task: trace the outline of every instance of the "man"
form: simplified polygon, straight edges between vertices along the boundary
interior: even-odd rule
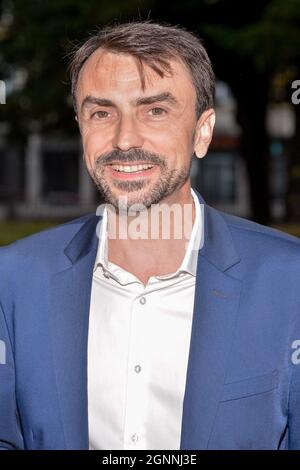
[[[215,118],[213,107],[214,77],[206,51],[196,37],[183,29],[149,22],[135,22],[105,28],[82,45],[73,55],[71,65],[72,89],[77,119],[82,138],[85,161],[90,174],[107,202],[99,211],[19,241],[0,250],[0,338],[1,342],[0,387],[0,443],[7,449],[300,449],[300,380],[298,351],[300,342],[300,244],[298,239],[243,219],[222,213],[208,206],[199,194],[191,189],[189,176],[192,154],[201,159],[206,153],[212,137]],[[164,233],[166,220],[168,236]]]

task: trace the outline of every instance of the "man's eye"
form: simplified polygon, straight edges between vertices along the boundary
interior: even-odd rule
[[[162,108],[158,107],[157,107],[150,109],[150,113],[154,116],[160,116],[164,114],[166,114],[166,110]]]
[[[108,117],[109,113],[106,111],[96,111],[98,112],[94,112],[91,117],[94,118],[94,117],[97,118],[104,118]]]

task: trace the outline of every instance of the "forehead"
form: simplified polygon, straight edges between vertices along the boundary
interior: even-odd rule
[[[98,49],[89,58],[83,66],[79,74],[77,88],[77,96],[80,102],[86,96],[90,94],[103,95],[103,93],[113,93],[133,97],[158,91],[170,91],[180,99],[189,100],[195,97],[195,91],[191,76],[185,65],[179,61],[175,60],[170,60],[171,73],[164,72],[164,76],[160,77],[149,65],[143,63],[143,69],[145,81],[145,87],[143,91],[142,87],[142,83],[140,71],[136,59],[132,56],[128,54],[118,54]]]

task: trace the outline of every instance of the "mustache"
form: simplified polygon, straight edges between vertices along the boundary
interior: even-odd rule
[[[146,161],[155,165],[159,165],[165,167],[166,165],[164,156],[159,155],[140,149],[131,149],[131,150],[124,152],[120,150],[114,150],[108,153],[104,154],[98,156],[95,163],[96,166],[100,166],[110,164],[116,162],[120,163],[139,162],[144,162]]]

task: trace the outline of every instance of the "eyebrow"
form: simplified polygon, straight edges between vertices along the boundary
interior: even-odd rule
[[[164,92],[159,94],[147,97],[143,97],[139,98],[135,101],[137,106],[151,104],[157,102],[167,102],[175,105],[179,104],[177,98],[169,92]]]
[[[167,102],[174,105],[179,105],[177,98],[169,92],[164,92],[159,94],[146,97],[141,97],[136,99],[134,103],[136,106],[152,104],[158,102]],[[113,107],[117,105],[111,100],[107,99],[98,97],[94,97],[88,94],[83,101],[81,106],[81,110],[82,110],[89,105],[95,105],[107,107]]]

